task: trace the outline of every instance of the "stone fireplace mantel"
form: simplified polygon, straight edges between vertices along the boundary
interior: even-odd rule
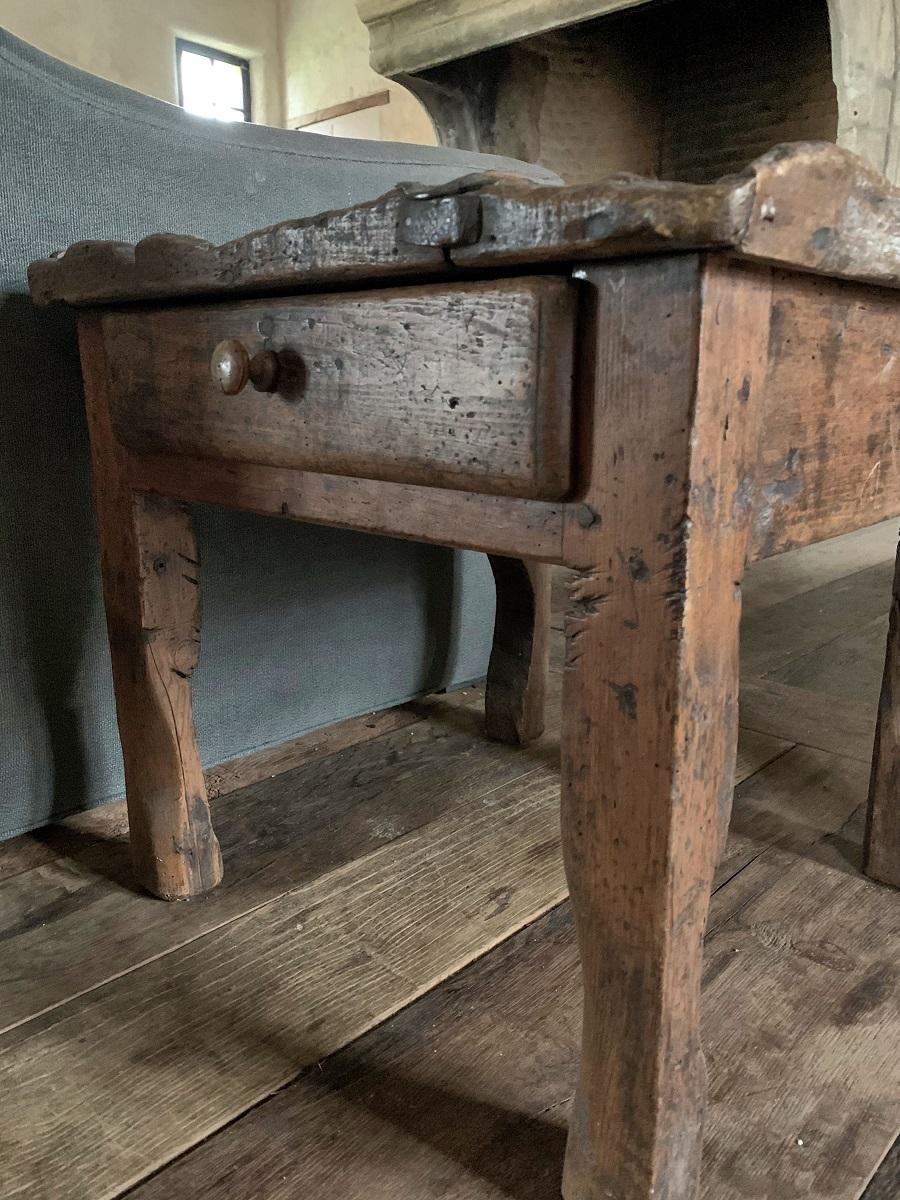
[[[390,77],[417,75],[453,61],[623,10],[647,8],[647,0],[357,0],[358,10],[370,33],[372,66]],[[855,152],[865,156],[894,182],[900,182],[900,106],[894,101],[900,89],[900,0],[826,0],[831,40],[831,70],[837,94],[837,142]],[[428,98],[416,88],[429,107]]]

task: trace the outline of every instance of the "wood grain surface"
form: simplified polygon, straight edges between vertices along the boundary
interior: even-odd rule
[[[571,1121],[563,1190],[566,1200],[604,1200],[608,1195],[693,1200],[698,1184],[706,1072],[699,1037],[700,950],[715,862],[727,831],[737,730],[739,586],[745,559],[761,408],[771,293],[769,274],[723,259],[682,257],[592,268],[586,278],[596,290],[596,321],[590,459],[578,474],[588,485],[581,502],[603,520],[566,523],[566,561],[579,567],[569,585],[563,698],[562,765],[563,844],[582,957],[585,990],[583,1058]]]
[[[305,299],[106,313],[102,321],[112,383],[112,418],[120,443],[135,454],[170,453],[436,486],[537,498],[560,498],[569,488],[575,287],[570,281],[550,277],[447,286],[428,286]],[[231,338],[252,355],[263,350],[277,355],[279,368],[272,392],[251,388],[226,396],[209,375],[215,346]]]
[[[754,559],[873,524],[900,512],[900,409],[896,398],[900,374],[900,308],[894,291],[780,273],[776,275],[769,362],[752,553]]]
[[[230,871],[222,890],[192,905],[164,905],[129,889],[124,820],[118,807],[88,813],[37,843],[54,857],[0,881],[0,937],[3,941],[0,1012],[22,1018],[5,1036],[4,1049],[32,1046],[46,1072],[5,1088],[0,1130],[15,1163],[3,1186],[43,1197],[70,1177],[61,1158],[42,1168],[42,1145],[73,1139],[80,1148],[75,1185],[91,1200],[100,1195],[95,1179],[119,1196],[135,1177],[130,1137],[131,1108],[111,1105],[118,1092],[133,1087],[165,1124],[166,1134],[153,1154],[160,1167],[172,1158],[166,1147],[197,1147],[140,1189],[151,1198],[295,1196],[311,1172],[321,1172],[324,1200],[352,1200],[360,1194],[454,1195],[463,1200],[544,1200],[557,1196],[577,1034],[577,997],[562,1000],[546,943],[537,962],[547,985],[547,1029],[570,1029],[568,1049],[544,1049],[537,1029],[503,1043],[496,1022],[536,1013],[540,1004],[526,987],[513,986],[480,1042],[457,979],[445,991],[463,1046],[495,1045],[499,1055],[485,1064],[494,1088],[509,1089],[513,1121],[483,1105],[463,1058],[459,1088],[452,1084],[459,1051],[450,1026],[423,1021],[426,1043],[394,1039],[395,1050],[421,1065],[440,1064],[423,1112],[434,1114],[437,1158],[425,1136],[396,1153],[392,1096],[407,1100],[394,1074],[384,1089],[372,1084],[370,1109],[338,1110],[329,1142],[331,1111],[319,1091],[307,1116],[280,1124],[277,1115],[290,1090],[235,1121],[252,1104],[255,1085],[226,1099],[226,1129],[203,1143],[189,1100],[179,1121],[166,1121],[170,1067],[160,1070],[155,1028],[174,1028],[187,1003],[179,981],[192,954],[204,982],[189,994],[223,1003],[211,1016],[228,1045],[243,1030],[249,1054],[269,1052],[266,972],[292,969],[283,939],[266,942],[248,1024],[229,931],[295,888],[345,889],[345,864],[420,828],[426,847],[434,819],[506,806],[521,791],[523,758],[546,775],[548,815],[555,806],[560,671],[550,672],[546,739],[522,751],[483,740],[479,693],[430,699],[413,706],[416,723],[324,756],[215,801],[214,813]],[[707,1144],[720,1106],[747,1115],[748,1135],[732,1133],[708,1176],[704,1200],[749,1200],[794,1193],[812,1178],[828,1200],[856,1200],[891,1142],[882,1107],[866,1118],[878,1052],[896,1058],[897,1035],[876,1008],[861,1051],[850,1057],[819,1035],[857,987],[860,974],[809,962],[810,945],[790,924],[802,907],[787,888],[765,916],[767,931],[777,922],[786,934],[758,960],[724,936],[716,963],[734,974],[718,1009],[722,1023],[759,1025],[752,1012],[742,1024],[742,969],[770,978],[766,1012],[784,1015],[785,1068],[772,1061],[773,1086],[759,1084],[755,1039],[726,1038],[720,1051],[708,1022],[705,1033],[712,1085]],[[800,688],[743,679],[749,730],[741,733],[732,835],[716,873],[710,929],[714,939],[803,859],[816,869],[805,885],[813,899],[821,894],[819,870],[858,880],[868,767],[860,740],[873,734],[876,695],[848,695],[841,701]],[[788,646],[802,625],[800,614],[780,622],[777,601],[806,600],[808,622],[824,648],[853,635],[826,590],[841,587],[840,556],[856,574],[892,551],[890,528],[782,556],[749,569],[748,613],[768,607]],[[520,1105],[531,1104],[526,1062],[545,1072],[570,1071],[563,1087],[535,1098],[541,1121],[558,1122],[552,1138],[535,1123],[516,1136]],[[128,1050],[106,1047],[106,1026],[83,1027],[107,988],[119,989],[119,1013],[108,1018],[136,1031]],[[837,904],[817,928],[813,943],[845,948],[842,888],[836,884]],[[321,962],[318,952],[299,963],[305,975],[289,985],[298,1010]],[[67,1131],[85,1115],[77,1097],[104,1096],[89,1136]],[[215,1093],[232,1079],[202,1056],[189,1059]],[[352,988],[342,993],[348,1025],[354,1010],[373,1012],[372,992]],[[866,954],[889,960],[891,929],[876,921]],[[412,954],[404,962],[411,997],[433,958]],[[838,1090],[845,1099],[837,1122],[818,1120]],[[873,1181],[872,1200],[894,1200],[887,1162],[884,1187]],[[467,925],[471,957],[492,929]],[[511,966],[504,957],[487,997],[493,1003]],[[843,604],[862,615],[865,596],[842,588]],[[376,903],[390,909],[402,896],[395,882]],[[894,892],[879,887],[876,898],[887,921]],[[171,1043],[172,1072],[185,1065],[184,1044]],[[578,983],[571,958],[563,968],[565,991]],[[331,1090],[332,1066],[311,1069]],[[748,619],[744,637],[759,637],[760,627]],[[82,1055],[65,1042],[87,1036]],[[804,1147],[782,1141],[795,1127]],[[17,845],[7,846],[10,869],[16,869]],[[143,990],[137,980],[149,968],[153,977]],[[135,1011],[154,1015],[143,1029]],[[825,1106],[804,1117],[820,1095]],[[720,1071],[729,1088],[717,1093]]]
[[[564,906],[554,910],[379,1029],[327,1061],[137,1189],[134,1200],[185,1200],[201,1191],[214,1200],[287,1200],[308,1189],[324,1200],[391,1200],[400,1195],[432,1200],[558,1200],[561,1158],[576,1076],[580,1018],[577,955],[571,917]],[[748,865],[714,896],[704,975],[704,1035],[710,1066],[710,1102],[704,1149],[703,1200],[777,1200],[806,1193],[820,1200],[856,1200],[899,1123],[897,1059],[890,1054],[900,1029],[886,984],[900,931],[896,902],[887,911],[877,888],[806,857],[813,843],[842,819],[839,811],[821,812],[821,765],[835,757],[820,754],[818,769],[802,755],[781,758],[738,793],[735,804],[754,849]],[[829,777],[846,788],[843,813],[864,797],[865,771],[851,763],[849,773]],[[774,799],[772,834],[778,847],[767,849],[751,832]],[[870,1200],[893,1200],[895,1192],[874,1190]],[[736,905],[721,904],[733,887],[740,897]]]
[[[286,518],[463,548],[472,548],[504,556],[554,563],[561,560],[564,504],[481,494],[429,486],[362,479],[299,470],[169,455],[129,458],[128,475],[137,490],[158,491],[181,500],[214,504]]]
[[[403,278],[411,274],[457,276],[464,271],[713,248],[796,270],[894,287],[900,285],[900,192],[861,158],[826,142],[799,142],[773,148],[742,172],[714,184],[684,184],[616,174],[575,188],[538,185],[510,175],[475,175],[434,187],[403,185],[379,199],[349,209],[281,223],[217,247],[193,238],[157,234],[133,246],[115,242],[77,242],[64,254],[32,264],[28,280],[36,303],[98,304],[122,300],[241,294],[269,290],[306,291],[326,285]],[[413,229],[427,232],[413,245]],[[455,231],[448,241],[441,231],[448,227]]]
[[[185,507],[168,498],[134,494],[129,483],[124,454],[113,432],[110,413],[110,384],[104,339],[93,313],[80,322],[79,330],[93,468],[94,497],[99,528],[105,608],[114,678],[117,720],[124,764],[132,856],[137,880],[149,891],[167,899],[183,899],[209,891],[221,881],[222,865],[219,846],[211,825],[205,784],[193,722],[191,678],[198,661],[200,628],[199,557],[190,517]]]
[[[491,554],[490,561],[496,587],[496,606],[495,626],[486,684],[486,733],[490,737],[513,744],[524,744],[540,736],[544,728],[551,624],[551,569],[545,565]]]

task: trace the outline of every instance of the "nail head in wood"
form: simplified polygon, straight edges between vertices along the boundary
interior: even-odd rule
[[[587,529],[599,524],[600,522],[600,517],[589,504],[580,504],[576,511],[576,520],[581,527]]]

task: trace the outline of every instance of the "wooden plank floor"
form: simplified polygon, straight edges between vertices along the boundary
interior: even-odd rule
[[[482,739],[477,688],[358,721],[219,771],[214,811],[228,869],[226,886],[200,903],[169,906],[136,893],[129,884],[122,807],[114,806],[3,846],[0,865],[0,1197],[57,1200],[248,1198],[540,1200],[557,1196],[566,1113],[574,1078],[579,998],[574,946],[558,849],[558,673],[554,673],[547,735],[521,752]],[[897,1151],[877,1170],[900,1129],[900,894],[871,884],[858,873],[860,838],[896,528],[894,522],[757,565],[747,578],[739,783],[728,850],[719,870],[707,944],[704,1015],[712,1081],[704,1200],[897,1199]]]

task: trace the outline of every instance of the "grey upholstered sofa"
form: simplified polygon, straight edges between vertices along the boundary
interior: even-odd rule
[[[31,308],[24,279],[28,262],[84,238],[135,240],[157,230],[193,234],[218,242],[278,220],[371,198],[404,178],[435,182],[487,165],[513,165],[447,150],[346,141],[243,125],[217,125],[64,66],[0,30],[0,525],[0,838],[123,792],[97,563],[78,362],[70,313]],[[436,687],[482,675],[489,647],[494,605],[490,570],[480,556],[207,510],[197,515],[204,565],[204,643],[195,691],[204,761],[215,762],[346,716],[389,705]]]

